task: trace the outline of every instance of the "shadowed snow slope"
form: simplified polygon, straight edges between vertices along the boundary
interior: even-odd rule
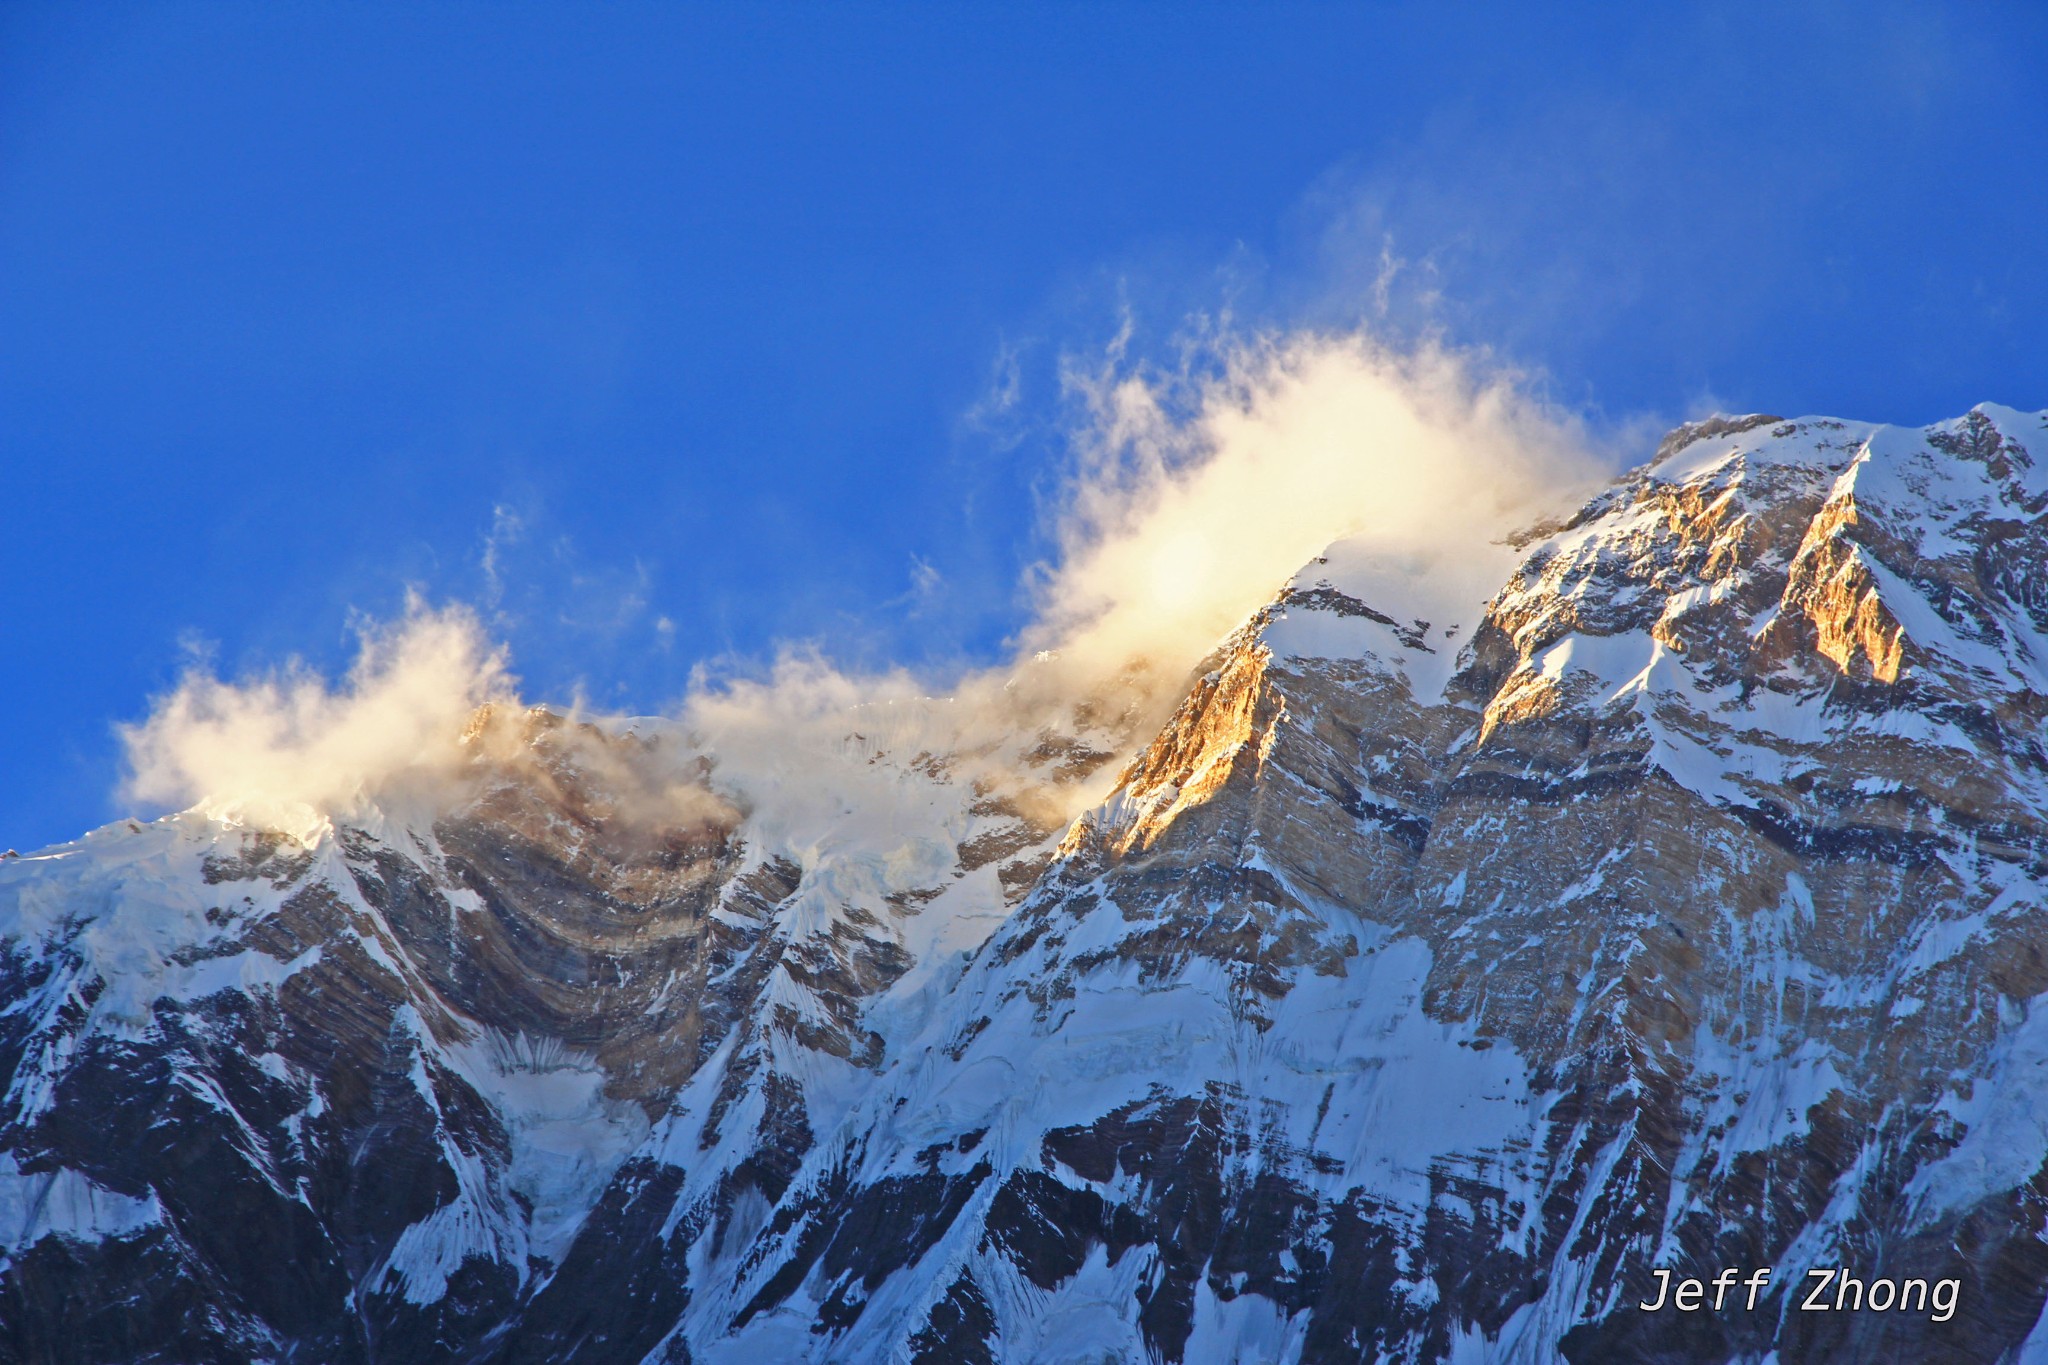
[[[1111,796],[1060,826],[975,759],[933,750],[917,697],[847,715],[833,782],[732,775],[679,724],[581,725],[547,712],[480,712],[436,804],[370,803],[275,834],[202,809],[1,863],[0,1357],[54,1361],[1830,1361],[2015,1359],[2048,1296],[2048,520],[2048,424],[1989,405],[1926,430],[1752,416],[1691,425],[1571,516],[1480,552],[1469,598],[1362,540],[1331,545],[1214,650],[1157,734],[1023,735],[1001,752],[1054,786],[1124,762]],[[1955,1312],[1799,1312],[1802,1272],[1841,1264],[1867,1280],[1961,1280]],[[1709,1277],[1725,1265],[1775,1270],[1755,1311],[1643,1313],[1655,1268]],[[616,788],[658,767],[662,801]]]

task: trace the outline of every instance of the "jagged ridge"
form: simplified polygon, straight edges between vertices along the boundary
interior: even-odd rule
[[[889,782],[887,810],[776,842],[758,811],[650,831],[615,817],[547,716],[506,718],[544,758],[439,817],[370,819],[300,844],[186,817],[110,829],[0,870],[8,1098],[0,1188],[0,1341],[20,1359],[625,1360],[1731,1360],[2000,1359],[2030,1335],[2048,1290],[2040,1015],[2048,835],[2048,432],[2042,417],[1987,406],[1925,431],[1760,416],[1691,426],[1570,519],[1518,541],[1505,587],[1464,621],[1411,621],[1364,545],[1334,546],[1216,653],[1106,802],[1062,832],[1038,825],[912,745],[864,739]],[[1649,1270],[1841,1264],[1875,1275],[1962,1278],[1956,1316],[1796,1313],[1779,1291],[1755,1314],[1642,1314]]]

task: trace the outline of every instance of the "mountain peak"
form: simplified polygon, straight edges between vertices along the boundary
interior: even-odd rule
[[[0,1149],[0,1279],[17,1291],[1,1326],[26,1358],[124,1359],[136,1340],[187,1359],[699,1361],[1406,1360],[2011,1358],[2031,1336],[2048,1281],[2039,1263],[2048,915],[2048,493],[2042,416],[1984,405],[1926,429],[1756,415],[1691,423],[1570,518],[1482,546],[1458,566],[1365,537],[1332,544],[1203,662],[1158,727],[1109,693],[1049,711],[1035,674],[1003,694],[1019,733],[965,744],[940,698],[804,715],[806,746],[763,746],[763,726],[604,721],[500,704],[467,711],[460,759],[431,788],[347,807],[306,839],[192,811],[0,864],[0,1055],[10,1086]],[[1803,1320],[1789,1296],[1812,1266],[1957,1287],[1949,1314]],[[1638,1311],[1658,1269],[1707,1278],[1728,1264],[1774,1268],[1768,1312],[1717,1318]],[[1115,787],[1071,822],[1046,798],[1115,772]]]

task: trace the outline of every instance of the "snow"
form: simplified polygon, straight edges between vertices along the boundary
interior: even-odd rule
[[[251,950],[213,957],[194,950],[232,942],[237,927],[208,918],[208,911],[227,903],[243,923],[273,912],[288,892],[261,878],[211,887],[199,876],[201,860],[209,854],[239,850],[231,833],[190,812],[145,826],[122,822],[29,858],[0,862],[0,938],[32,944],[74,962],[80,979],[99,979],[106,986],[93,1008],[99,1025],[135,1037],[147,1024],[157,999],[195,1000],[228,988],[250,992],[269,989],[319,960],[318,947],[288,963]]]
[[[1703,479],[1739,459],[1749,468],[1818,470],[1832,473],[1845,466],[1874,434],[1887,429],[1880,423],[1850,422],[1819,416],[1808,416],[1694,442],[1654,469],[1654,476],[1664,483],[1681,484]]]
[[[1968,1130],[1960,1144],[1945,1156],[1921,1169],[1908,1186],[1906,1196],[1924,1223],[1944,1213],[1961,1210],[2030,1180],[2048,1160],[2048,994],[2027,1001],[2024,1020],[1998,1043],[1988,1075],[1972,1084],[1969,1099],[1950,1098],[1947,1108]]]
[[[134,1198],[105,1188],[76,1170],[65,1168],[25,1172],[13,1153],[0,1153],[0,1253],[15,1257],[46,1237],[57,1236],[80,1242],[94,1242],[131,1235],[163,1221],[163,1211],[154,1197]]]
[[[1365,537],[1334,543],[1290,582],[1287,592],[1330,588],[1417,633],[1413,644],[1384,623],[1295,601],[1277,608],[1261,632],[1261,641],[1280,659],[1368,660],[1403,677],[1416,700],[1427,705],[1440,700],[1465,645],[1484,613],[1489,596],[1512,569],[1519,555],[1503,542],[1480,541],[1451,564],[1442,555],[1397,554]]]
[[[1311,1316],[1304,1311],[1290,1318],[1275,1302],[1255,1294],[1241,1294],[1227,1301],[1218,1298],[1205,1276],[1197,1282],[1193,1330],[1187,1343],[1184,1358],[1190,1361],[1213,1362],[1217,1365],[1282,1365],[1299,1359]]]
[[[1828,1044],[1813,1038],[1790,1040],[1778,1035],[1759,1035],[1739,1044],[1724,1038],[1710,1025],[1701,1029],[1694,1042],[1692,1059],[1695,1081],[1711,1099],[1698,1126],[1701,1133],[1720,1132],[1711,1170],[1716,1177],[1726,1177],[1743,1154],[1765,1151],[1808,1135],[1810,1110],[1848,1085]],[[1688,1162],[1674,1164],[1674,1181],[1694,1174]]]
[[[645,1141],[652,1127],[638,1104],[609,1098],[604,1094],[605,1076],[592,1055],[569,1048],[556,1039],[486,1030],[478,1040],[446,1049],[443,1055],[501,1117],[511,1138],[512,1160],[504,1175],[506,1185],[528,1201],[532,1210],[526,1233],[528,1252],[557,1263],[623,1160]]]
[[[1098,1365],[1105,1361],[1143,1361],[1148,1355],[1137,1320],[1138,1293],[1151,1257],[1130,1253],[1112,1265],[1104,1248],[1096,1245],[1076,1274],[1048,1291],[1030,1283],[1006,1262],[987,1257],[983,1263],[992,1286],[989,1295],[1006,1359],[1058,1365]]]
[[[523,1284],[532,1272],[531,1257],[557,1263],[621,1162],[644,1142],[651,1127],[637,1105],[608,1099],[603,1093],[604,1075],[591,1058],[550,1039],[483,1031],[471,1041],[443,1047],[435,1043],[416,1012],[408,1006],[400,1021],[414,1048],[410,1075],[414,1088],[437,1114],[443,1100],[426,1065],[429,1055],[450,1068],[491,1104],[509,1134],[512,1160],[503,1165],[442,1128],[439,1151],[455,1177],[456,1193],[450,1201],[403,1230],[372,1283],[390,1276],[408,1301],[431,1304],[446,1295],[449,1279],[471,1258],[508,1265]],[[516,1194],[528,1202],[530,1215],[511,1197]]]
[[[1295,1135],[1346,1162],[1337,1189],[1360,1190],[1420,1217],[1428,1205],[1432,1167],[1465,1159],[1485,1164],[1518,1139],[1529,1140],[1540,1125],[1525,1065],[1510,1046],[1498,1039],[1483,1051],[1470,1046],[1480,1037],[1472,1023],[1440,1023],[1424,1014],[1420,996],[1432,957],[1421,939],[1395,939],[1371,954],[1348,960],[1344,978],[1311,977],[1289,994],[1269,1038],[1247,1039],[1244,1068],[1252,1095],[1287,1101],[1297,1123],[1311,1116],[1325,1083],[1336,1083],[1333,1099],[1319,1129]]]

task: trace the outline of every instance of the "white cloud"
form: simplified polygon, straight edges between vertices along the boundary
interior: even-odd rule
[[[504,594],[503,562],[506,551],[520,542],[526,530],[524,519],[513,509],[502,503],[493,506],[492,528],[485,536],[480,565],[485,585],[486,604],[494,608],[501,602]]]
[[[514,689],[503,649],[490,647],[473,613],[458,607],[433,611],[414,599],[402,620],[388,627],[364,630],[356,663],[338,687],[296,660],[268,675],[230,683],[197,664],[141,724],[120,727],[130,770],[123,794],[140,803],[171,807],[199,804],[220,817],[289,830],[304,828],[320,814],[343,814],[395,781],[444,777],[463,761],[462,733],[474,711],[490,702],[511,700]]]
[[[1036,619],[1021,639],[1026,652],[1053,651],[1084,688],[1127,671],[1135,661],[1169,684],[1267,600],[1289,576],[1334,541],[1356,537],[1380,557],[1406,565],[1421,599],[1387,607],[1447,621],[1498,586],[1475,549],[1496,540],[1551,502],[1579,491],[1603,469],[1580,422],[1534,396],[1525,378],[1478,355],[1429,342],[1401,351],[1356,330],[1227,339],[1197,373],[1160,374],[1108,364],[1070,377],[1090,416],[1077,441],[1078,466],[1060,508],[1058,561],[1038,575]]]
[[[1054,510],[1055,560],[1032,574],[1033,618],[1002,665],[947,678],[845,673],[815,655],[787,655],[767,679],[698,678],[677,717],[718,763],[718,786],[741,805],[775,804],[798,827],[923,799],[869,759],[874,753],[951,755],[961,776],[1001,782],[1045,726],[1065,724],[1078,701],[1106,702],[1144,721],[1174,702],[1190,668],[1333,540],[1360,536],[1433,601],[1386,604],[1408,616],[1466,609],[1495,587],[1473,552],[1597,469],[1577,422],[1535,398],[1522,378],[1476,354],[1429,344],[1398,350],[1356,331],[1225,338],[1168,373],[1130,362],[1128,327],[1094,367],[1068,367],[1082,417],[1073,436],[1074,467]],[[196,667],[142,724],[126,728],[132,800],[160,806],[204,805],[217,813],[290,828],[398,790],[441,793],[468,757],[460,738],[479,705],[517,702],[503,649],[492,647],[472,612],[413,606],[398,624],[365,634],[360,658],[345,680],[333,687],[303,666],[236,683]],[[696,774],[618,773],[634,811],[647,818],[704,816]],[[917,589],[935,591],[937,572],[913,559]],[[1099,785],[1065,792],[1068,803],[1099,795]],[[518,533],[501,519],[490,544]],[[1044,797],[1023,780],[1013,794]]]

